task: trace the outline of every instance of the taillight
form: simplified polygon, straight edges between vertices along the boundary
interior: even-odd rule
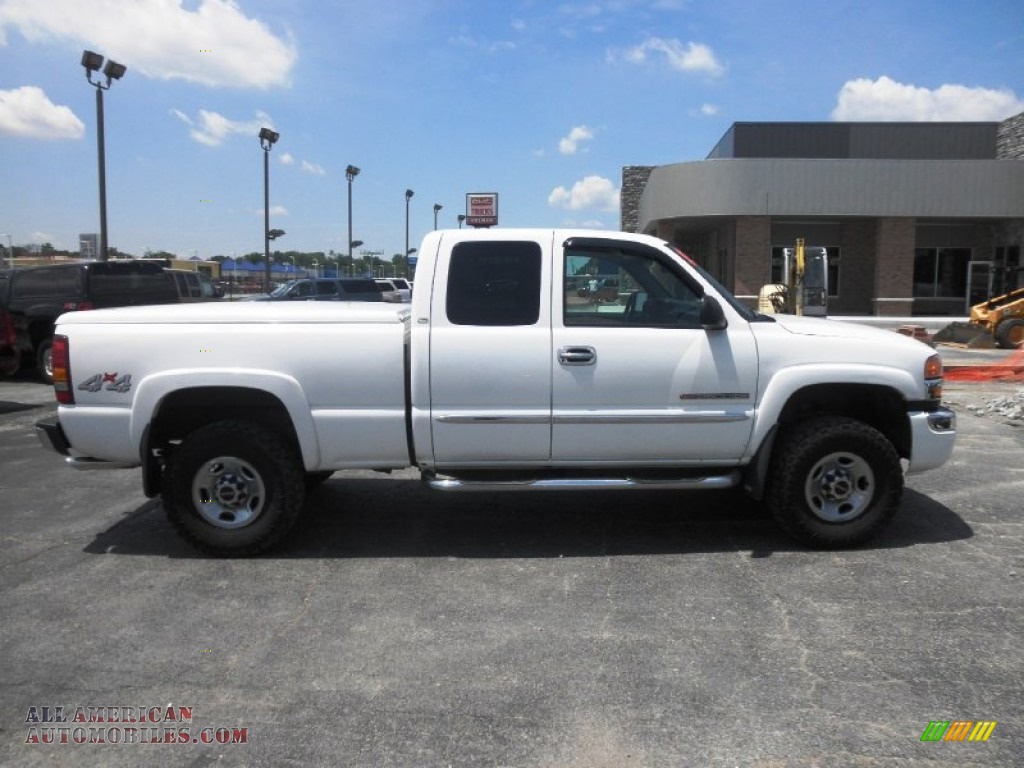
[[[51,346],[53,379],[56,398],[59,404],[68,405],[74,405],[74,400],[70,368],[69,353],[69,342],[66,336],[60,335],[55,335]]]
[[[10,314],[4,310],[0,310],[0,339],[6,347],[13,348],[16,343],[16,331]]]

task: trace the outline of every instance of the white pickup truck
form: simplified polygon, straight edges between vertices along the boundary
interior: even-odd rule
[[[955,415],[941,404],[942,364],[929,346],[896,333],[828,320],[758,314],[745,307],[676,247],[652,237],[605,231],[497,230],[433,231],[422,242],[412,305],[330,302],[189,304],[67,313],[58,320],[53,352],[58,418],[38,425],[40,439],[78,469],[141,467],[145,494],[159,495],[174,527],[198,548],[215,555],[251,555],[275,545],[291,528],[303,505],[305,488],[340,469],[417,467],[424,481],[439,490],[709,489],[739,486],[768,505],[783,529],[810,546],[837,547],[860,544],[885,526],[899,507],[904,474],[939,467],[950,457],[955,439]]]

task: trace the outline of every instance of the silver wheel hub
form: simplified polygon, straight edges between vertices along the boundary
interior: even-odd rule
[[[805,498],[814,515],[827,522],[845,522],[856,518],[867,510],[875,494],[875,477],[870,465],[858,455],[845,452],[838,452],[822,457],[812,468],[805,483]]]
[[[266,496],[265,486],[260,475],[252,465],[238,457],[220,456],[207,461],[197,470],[192,486],[192,502],[200,516],[207,522],[219,528],[231,529],[243,527],[252,523],[262,512]]]

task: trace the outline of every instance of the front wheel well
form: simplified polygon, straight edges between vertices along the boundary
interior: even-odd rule
[[[819,384],[805,387],[794,393],[787,402],[779,416],[778,423],[781,429],[786,430],[814,416],[829,415],[848,417],[873,427],[886,437],[902,458],[909,458],[911,451],[910,425],[906,415],[905,399],[898,392],[886,386],[861,384]]]

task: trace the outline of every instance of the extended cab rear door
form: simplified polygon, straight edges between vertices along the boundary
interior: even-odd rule
[[[559,246],[555,264],[559,271],[553,323],[553,370],[552,461],[559,464],[586,463],[649,466],[690,465],[705,462],[730,463],[743,455],[751,435],[758,366],[755,341],[747,322],[733,314],[726,329],[706,330],[699,319],[704,286],[670,255],[650,245],[613,239],[571,238]],[[618,290],[598,294],[588,289],[593,279]]]
[[[546,462],[550,455],[551,423],[551,235],[520,233],[489,240],[486,231],[467,233],[451,248],[441,247],[436,265],[431,306],[430,355],[430,418],[435,464],[440,468],[518,464],[527,465]]]

